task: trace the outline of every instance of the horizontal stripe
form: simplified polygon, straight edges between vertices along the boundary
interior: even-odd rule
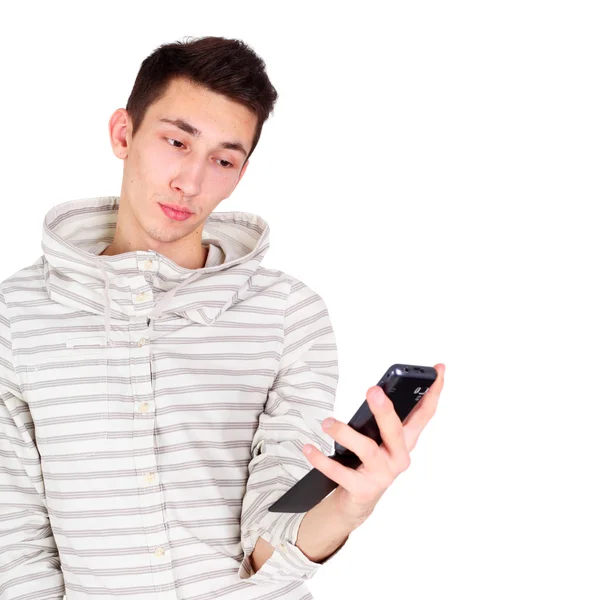
[[[190,270],[153,251],[136,251],[113,256],[98,256],[114,236],[118,205],[116,196],[72,201],[53,207],[44,218],[42,257],[0,283],[0,595],[3,600],[60,598],[66,592],[70,600],[123,596],[131,600],[272,599],[311,600],[306,583],[323,564],[311,562],[294,544],[303,514],[268,513],[269,506],[312,468],[301,449],[308,442],[330,455],[333,442],[320,428],[323,420],[332,414],[338,379],[337,345],[325,301],[303,282],[281,271],[260,266],[269,245],[269,225],[255,214],[236,212],[211,213],[204,225],[203,242],[209,251],[203,269]],[[248,559],[260,535],[276,549],[257,574],[252,571]],[[147,319],[157,305],[163,312]]]

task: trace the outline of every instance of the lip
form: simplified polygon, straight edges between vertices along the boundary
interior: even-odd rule
[[[173,210],[189,214],[193,214],[190,210],[181,205],[170,204],[164,203],[158,203],[162,206],[165,206]]]
[[[173,221],[183,221],[191,217],[193,213],[190,212],[182,206],[178,205],[163,204],[158,203],[166,217]]]

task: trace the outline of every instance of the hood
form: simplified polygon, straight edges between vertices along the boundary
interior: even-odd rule
[[[114,238],[120,197],[110,196],[69,201],[55,206],[45,215],[42,236],[45,283],[49,297],[57,303],[91,313],[105,315],[106,343],[110,345],[110,319],[124,320],[137,317],[158,318],[166,314],[175,314],[203,325],[210,325],[235,303],[241,291],[250,286],[251,280],[269,247],[269,225],[261,216],[244,212],[213,212],[207,217],[202,234],[202,244],[208,248],[205,267],[197,269],[183,268],[165,256],[152,250],[127,252],[114,256],[99,256]]]

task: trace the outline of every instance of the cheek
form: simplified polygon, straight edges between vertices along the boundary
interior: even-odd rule
[[[237,172],[233,168],[229,169],[225,169],[212,161],[208,161],[206,168],[202,174],[202,180],[200,185],[201,191],[201,195],[207,198],[211,198],[218,202],[229,195],[233,190],[237,182]]]
[[[235,187],[239,179],[240,171],[237,166],[226,169],[219,166],[215,163],[214,170],[214,174],[213,176],[214,180],[218,182],[221,187],[230,191]]]
[[[155,147],[153,148],[149,148],[145,154],[141,164],[145,177],[150,181],[161,181],[176,169],[173,158],[169,156],[169,153],[164,151],[159,147]]]
[[[230,191],[234,188],[238,178],[237,174],[237,170],[233,168],[228,169],[224,169],[216,165],[213,170],[212,179],[219,188],[225,192]]]

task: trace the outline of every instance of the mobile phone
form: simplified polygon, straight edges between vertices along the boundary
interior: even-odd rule
[[[386,372],[377,384],[391,400],[402,423],[416,406],[419,401],[436,379],[437,373],[433,367],[410,365],[394,364]],[[371,411],[366,399],[348,423],[348,425],[362,434],[374,440],[379,445],[383,442],[375,417]],[[334,454],[340,455],[349,454],[355,456],[353,452],[345,448],[336,441],[334,445]]]
[[[437,378],[437,373],[433,367],[395,363],[388,368],[377,384],[391,400],[395,410],[402,422],[408,417]],[[339,485],[314,467],[269,508],[269,512],[303,512],[311,509]],[[355,430],[381,444],[382,439],[375,417],[371,411],[366,399],[347,424]],[[335,441],[334,452],[329,458],[355,470],[361,463],[357,455]]]

